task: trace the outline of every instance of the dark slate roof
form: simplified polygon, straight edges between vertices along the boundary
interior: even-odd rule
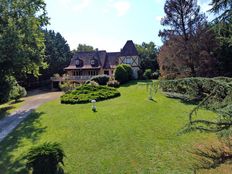
[[[138,54],[137,50],[132,40],[128,40],[125,45],[121,51],[122,56],[137,56]]]
[[[134,41],[129,40],[131,41],[127,41],[121,52],[110,52],[108,53],[104,50],[99,50],[84,52],[77,52],[72,58],[69,66],[65,68],[65,70],[80,69],[98,69],[102,67],[103,69],[107,69],[114,68],[117,66],[119,57],[122,56],[133,56],[138,55],[136,48],[133,42]],[[78,67],[76,64],[76,60],[80,60],[81,63]],[[90,63],[92,59],[94,59],[96,63],[93,65]]]

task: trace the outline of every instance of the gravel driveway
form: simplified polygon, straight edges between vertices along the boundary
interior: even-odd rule
[[[22,121],[35,109],[41,105],[49,101],[59,98],[62,94],[62,92],[48,92],[40,91],[36,90],[38,91],[33,91],[29,96],[24,98],[24,104],[17,110],[8,116],[1,120],[0,121],[0,142],[12,131],[16,128],[18,124]]]

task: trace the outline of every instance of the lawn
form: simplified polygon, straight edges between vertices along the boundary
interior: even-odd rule
[[[148,100],[148,94],[145,86],[135,82],[119,88],[121,96],[117,98],[100,102],[97,103],[97,112],[92,112],[91,108],[91,104],[82,104],[70,105],[60,104],[59,99],[40,106],[35,112],[0,144],[0,174],[6,174],[25,173],[23,156],[31,146],[48,141],[58,141],[62,146],[66,154],[64,170],[69,174],[84,173],[88,174],[99,173],[129,173],[182,174],[194,173],[189,169],[192,161],[191,153],[188,152],[194,147],[207,143],[211,143],[215,141],[215,135],[211,134],[195,132],[181,135],[176,135],[187,122],[189,112],[195,105],[185,104],[178,100],[167,98],[159,91],[154,101]],[[206,110],[200,110],[200,116],[205,117],[215,117],[215,114]]]

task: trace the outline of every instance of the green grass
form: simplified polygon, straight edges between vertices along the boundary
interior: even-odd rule
[[[64,170],[69,174],[84,173],[88,174],[99,173],[112,173],[116,174],[125,173],[141,173],[170,174],[183,174],[194,173],[189,169],[192,161],[191,153],[188,152],[195,146],[214,142],[216,137],[212,134],[194,132],[178,136],[177,133],[187,122],[189,111],[195,106],[182,103],[178,100],[171,99],[166,97],[160,92],[156,95],[154,102],[147,99],[148,95],[146,91],[146,86],[133,83],[119,88],[121,96],[117,98],[100,102],[97,103],[97,112],[91,112],[91,104],[86,104],[66,105],[60,104],[59,100],[53,101],[43,105],[0,144],[0,174],[6,174],[25,173],[23,155],[34,145],[49,141],[60,142],[66,154]],[[206,110],[200,110],[200,116],[209,118],[215,117],[215,114]]]
[[[4,104],[1,104],[0,107],[0,119],[3,119],[4,118],[13,112],[17,109],[21,107],[23,103],[23,100],[21,100],[17,102],[13,101],[8,102]]]

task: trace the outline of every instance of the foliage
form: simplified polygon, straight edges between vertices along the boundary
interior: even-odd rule
[[[209,27],[205,26],[198,29],[194,39],[192,37],[191,44],[189,40],[189,48],[187,48],[181,38],[172,38],[164,43],[164,44],[161,48],[157,59],[159,63],[161,76],[166,79],[171,79],[178,78],[189,77],[193,76],[193,71],[196,76],[207,77],[212,77],[218,74],[217,67],[217,61],[215,57],[214,53],[218,47],[216,37],[213,31],[209,30]],[[194,55],[194,59],[189,60],[188,52],[185,51],[188,50],[194,51],[190,55]]]
[[[193,153],[198,157],[197,162],[194,166],[195,170],[200,169],[209,169],[218,167],[223,164],[228,162],[232,162],[232,151],[231,147],[232,141],[231,142],[232,118],[232,78],[219,77],[219,78],[210,79],[202,78],[193,78],[177,80],[167,81],[163,81],[161,85],[164,91],[168,91],[180,93],[188,95],[187,99],[198,98],[200,101],[198,105],[192,109],[192,110],[189,114],[189,122],[184,129],[183,132],[188,132],[193,130],[197,130],[211,132],[217,132],[221,136],[223,140],[219,147],[211,146],[207,148],[200,148],[196,149]],[[197,117],[200,107],[205,107],[212,110],[219,114],[216,120],[199,118],[197,119],[193,116]],[[176,95],[172,95],[173,97],[177,97]]]
[[[117,66],[114,73],[115,80],[119,81],[121,85],[122,84],[125,83],[132,79],[133,74],[132,73],[132,69],[130,65],[122,64],[121,64]]]
[[[173,80],[163,80],[159,83],[163,91],[173,93],[177,93],[185,95],[189,101],[199,101],[203,100],[206,96],[211,94],[215,88],[219,88],[215,91],[215,93],[210,100],[209,99],[205,105],[205,107],[214,110],[222,111],[222,108],[226,108],[227,106],[232,105],[232,87],[230,84],[232,80],[231,78],[219,77],[221,78],[188,78]]]
[[[62,91],[66,92],[71,91],[75,89],[77,85],[76,83],[73,83],[69,81],[65,81],[61,83],[60,82],[59,86]]]
[[[37,76],[39,75],[39,68],[45,68],[46,66],[44,59],[45,55],[44,35],[41,28],[48,24],[48,19],[45,8],[46,4],[43,0],[37,0],[33,1],[25,0],[16,1],[0,0],[0,18],[1,22],[0,31],[0,74],[9,75],[13,75],[22,76],[28,73]]]
[[[212,23],[212,27],[217,35],[217,37],[220,42],[220,47],[217,51],[217,57],[219,62],[219,66],[220,74],[226,76],[232,76],[232,69],[231,71],[232,64],[231,60],[232,50],[232,3],[231,1],[223,0],[212,0],[211,4],[212,6],[211,10],[210,11],[216,16],[217,16]]]
[[[107,82],[107,86],[116,88],[120,87],[120,82],[119,82],[116,80],[111,80]]]
[[[27,162],[27,164],[26,164],[28,168],[33,170],[32,174],[61,174],[63,173],[60,164],[64,165],[63,160],[63,159],[65,155],[63,150],[60,145],[61,144],[55,143],[45,143],[38,146],[34,147],[30,149],[26,156]]]
[[[3,95],[0,100],[5,101],[9,100],[9,92],[14,85],[8,81],[16,81],[14,80],[8,80],[15,78],[25,78],[26,75],[30,74],[34,76],[39,76],[39,68],[46,68],[45,57],[44,32],[40,29],[48,24],[48,19],[45,7],[47,6],[43,0],[36,0],[32,1],[28,0],[12,1],[4,0],[0,0],[0,19],[1,23],[0,28],[0,70],[2,87],[0,87]],[[10,88],[6,88],[7,85]]]
[[[98,76],[94,76],[89,80],[97,82],[99,85],[106,85],[110,78],[108,75],[96,75]]]
[[[145,79],[151,79],[152,77],[152,70],[150,69],[146,69],[143,75]]]
[[[27,94],[26,89],[25,88],[20,86],[21,85],[16,84],[18,85],[13,86],[12,90],[10,92],[10,99],[15,99],[13,100],[17,101],[21,98],[26,96]]]
[[[213,7],[209,10],[212,12],[216,14],[219,14],[219,16],[217,16],[216,20],[222,21],[226,21],[232,17],[232,13],[231,10],[232,6],[232,2],[229,0],[212,0],[211,4],[209,4]]]
[[[138,54],[140,58],[140,68],[142,72],[143,73],[144,73],[146,69],[151,69],[152,71],[156,71],[159,67],[158,68],[157,58],[158,50],[154,42],[144,43],[146,42],[144,42],[140,45],[136,44],[136,48],[138,52]]]
[[[160,75],[159,71],[154,72],[152,74],[152,78],[154,79],[158,79]]]
[[[48,68],[40,73],[42,73],[41,79],[47,79],[51,77],[54,73],[58,73],[61,74],[64,72],[64,68],[70,63],[70,59],[71,55],[70,49],[68,44],[64,37],[58,32],[56,33],[52,30],[44,30],[45,38],[45,47],[46,45],[45,54],[46,55],[45,60],[47,62],[48,66]]]
[[[13,76],[0,76],[0,103],[2,103],[6,102],[10,100],[11,96],[10,94],[14,87],[15,86],[19,85],[18,84],[16,80]]]
[[[94,85],[95,86],[99,86],[99,84],[98,83],[94,81],[89,80],[85,82],[85,84]]]
[[[165,4],[164,10],[166,15],[161,22],[162,26],[167,26],[168,29],[165,29],[158,34],[163,38],[164,44],[161,48],[159,53],[158,60],[160,67],[160,71],[162,76],[166,78],[184,77],[193,76],[205,76],[209,77],[215,69],[216,61],[214,53],[218,46],[214,32],[210,30],[205,15],[200,13],[200,8],[197,4],[197,0],[177,0],[173,1],[171,0],[167,0]],[[206,70],[205,67],[210,67]]]
[[[77,48],[78,49],[73,50],[73,53],[80,52],[90,51],[94,51],[94,47],[89,45],[83,44],[79,44]]]
[[[100,101],[116,97],[120,96],[120,93],[114,88],[109,87],[105,86],[86,85],[83,85],[81,86],[76,88],[75,90],[67,92],[62,96],[61,97],[61,103],[68,104],[89,103],[87,102],[90,102],[92,100]]]

